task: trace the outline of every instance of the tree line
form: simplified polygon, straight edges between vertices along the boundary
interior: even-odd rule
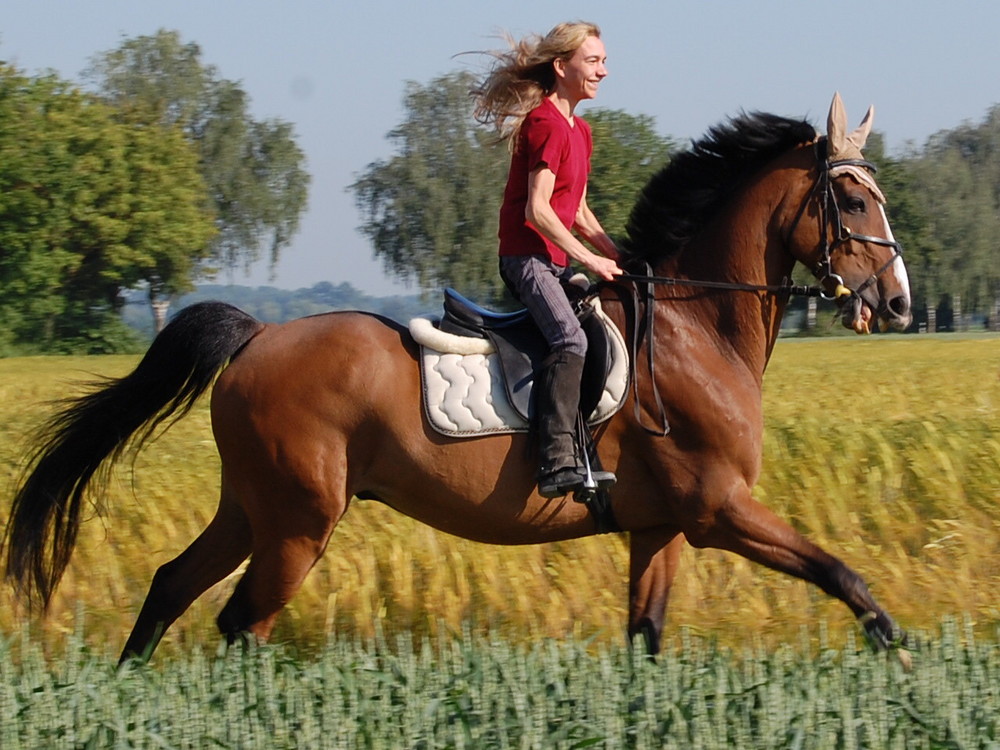
[[[360,228],[389,274],[427,289],[453,285],[492,303],[502,303],[505,294],[496,272],[495,226],[510,154],[473,120],[468,94],[473,78],[464,71],[439,76],[427,84],[409,83],[404,97],[404,121],[387,135],[396,150],[392,157],[370,163],[351,188],[364,220]],[[1000,225],[1000,107],[996,105],[979,121],[933,135],[923,147],[910,146],[902,155],[889,155],[879,134],[870,139],[866,154],[879,168],[878,179],[889,200],[887,210],[894,233],[903,246],[914,298],[915,330],[955,330],[985,323],[1000,331],[1000,267],[995,261]],[[611,235],[621,237],[638,192],[652,174],[663,166],[679,146],[673,139],[659,135],[651,118],[618,110],[595,109],[585,115],[593,130],[594,150],[588,200]]]
[[[170,302],[219,270],[247,266],[266,254],[273,264],[293,237],[306,204],[309,176],[291,124],[278,120],[256,120],[249,114],[249,97],[239,84],[223,78],[214,67],[203,63],[199,46],[182,42],[177,32],[161,30],[154,35],[124,40],[117,49],[95,56],[86,74],[87,89],[50,74],[29,76],[8,63],[0,62],[0,351],[116,351],[133,338],[120,318],[128,290],[141,289],[162,322]]]
[[[158,316],[153,328],[161,326],[170,307],[220,271],[246,267],[265,256],[273,265],[296,232],[307,201],[310,178],[292,125],[279,119],[257,120],[250,115],[248,93],[201,60],[201,49],[170,30],[123,41],[117,49],[95,55],[80,86],[50,74],[31,76],[0,60],[0,354],[29,351],[115,352],[134,344],[134,314],[122,314],[140,295]],[[469,95],[473,76],[464,70],[405,87],[403,122],[388,132],[393,155],[369,164],[350,186],[362,219],[360,229],[388,274],[428,294],[450,285],[487,304],[507,303],[496,269],[496,222],[510,153],[473,119]],[[982,118],[942,132],[900,154],[888,155],[878,134],[869,141],[868,155],[878,166],[893,229],[905,248],[916,310],[915,326],[932,331],[983,325],[1000,328],[1000,271],[994,261],[1000,218],[1000,104]],[[652,117],[598,108],[586,113],[596,141],[588,200],[612,236],[622,237],[638,190],[680,147],[658,131]],[[323,308],[324,290],[281,309],[308,314]],[[388,303],[400,316],[415,301]],[[365,309],[380,307],[367,299]]]
[[[307,316],[342,310],[356,310],[378,314],[404,324],[415,317],[440,310],[441,300],[415,294],[375,296],[364,293],[346,282],[334,283],[324,281],[309,287],[292,290],[276,288],[271,286],[255,287],[237,285],[199,284],[195,290],[178,297],[175,306],[178,310],[188,305],[208,300],[227,301],[264,322],[279,323]],[[149,314],[147,299],[141,291],[125,294],[126,302],[121,315],[125,323],[149,340],[154,333],[154,324]]]

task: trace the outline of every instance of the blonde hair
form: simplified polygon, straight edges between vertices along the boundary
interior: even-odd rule
[[[518,41],[507,35],[510,50],[488,52],[495,60],[487,76],[471,92],[475,103],[474,116],[479,123],[495,126],[501,140],[507,140],[513,149],[525,117],[542,102],[543,98],[555,90],[556,78],[553,62],[558,59],[569,60],[589,37],[600,37],[601,32],[596,24],[579,21],[559,24],[544,36],[530,35]]]

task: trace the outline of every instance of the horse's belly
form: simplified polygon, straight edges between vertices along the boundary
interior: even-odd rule
[[[495,499],[479,502],[457,498],[422,497],[410,493],[394,498],[377,498],[402,513],[446,533],[476,541],[493,544],[516,545],[544,543],[588,536],[594,534],[594,525],[585,507],[568,498],[517,503],[509,500],[499,502]]]
[[[399,511],[447,533],[489,543],[528,544],[585,536],[595,531],[586,508],[569,498],[546,500],[534,494],[536,460],[525,436],[502,435],[468,439],[445,438],[432,430],[424,416],[416,355],[406,347],[405,332],[366,316],[342,314],[321,317],[269,331],[225,373],[216,392],[217,436],[223,456],[245,453],[249,441],[261,446],[260,454],[274,461],[282,473],[315,497],[342,494],[379,500]],[[245,468],[256,475],[269,472],[259,461]],[[225,415],[237,415],[239,424],[228,425]]]
[[[535,460],[528,454],[527,439],[522,436],[499,436],[464,440],[446,439],[433,434],[426,425],[410,425],[417,435],[397,424],[391,435],[386,434],[379,457],[369,465],[364,482],[368,493],[401,512],[448,533],[480,541],[504,544],[528,544],[578,537],[593,533],[593,526],[586,507],[568,498],[545,499],[535,494]]]

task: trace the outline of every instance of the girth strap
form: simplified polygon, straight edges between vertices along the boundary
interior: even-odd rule
[[[631,343],[630,361],[635,417],[637,422],[644,431],[654,436],[663,437],[670,433],[670,428],[662,398],[655,377],[654,326],[655,317],[654,310],[654,290],[656,281],[652,275],[652,267],[646,263],[646,277],[634,277],[631,289],[634,310]],[[638,357],[640,345],[640,307],[644,307],[642,322],[645,331],[647,354],[647,369],[659,417],[659,426],[649,427],[643,422],[638,381]],[[640,283],[644,291],[643,300],[639,298]]]

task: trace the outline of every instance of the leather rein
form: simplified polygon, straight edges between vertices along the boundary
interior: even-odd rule
[[[835,170],[850,171],[863,169],[873,174],[878,170],[874,164],[862,159],[830,160],[819,152],[821,141],[816,143],[817,157],[824,166],[802,204],[787,234],[791,238],[812,199],[818,200],[822,242],[820,259],[811,270],[819,282],[818,286],[792,285],[787,277],[781,284],[752,284],[653,276],[651,265],[646,264],[647,274],[622,274],[613,282],[599,282],[598,287],[620,281],[629,282],[634,312],[631,341],[630,372],[636,421],[646,433],[662,438],[671,432],[665,407],[655,379],[654,332],[654,286],[679,286],[736,291],[816,297],[835,301],[842,306],[848,299],[859,298],[902,254],[902,246],[893,239],[855,233],[843,223],[832,185],[831,175]],[[893,253],[887,262],[854,290],[846,286],[842,277],[833,272],[831,255],[840,245],[851,240],[894,248]],[[640,345],[640,308],[644,308],[644,325],[647,353],[646,364],[658,413],[658,425],[649,428],[643,421],[639,395],[637,362]]]

